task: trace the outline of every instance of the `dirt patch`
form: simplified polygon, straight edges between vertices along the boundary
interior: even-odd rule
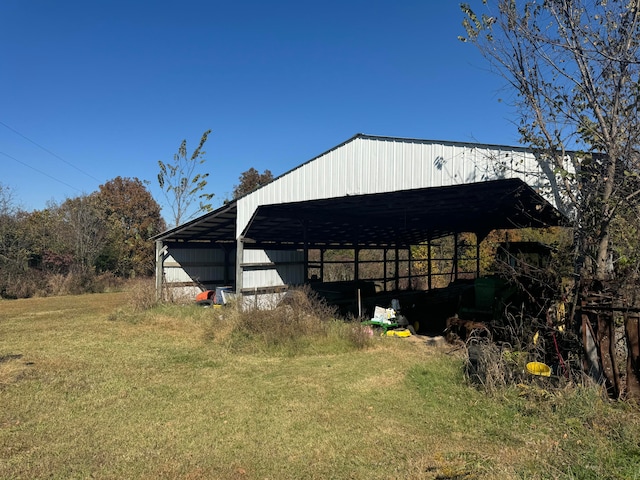
[[[21,354],[5,354],[0,356],[0,388],[1,388],[16,382],[22,378],[25,372],[32,362],[26,362],[22,361],[23,355]]]
[[[21,354],[9,354],[5,355],[0,355],[0,364],[6,362],[19,359],[23,357],[23,355]]]

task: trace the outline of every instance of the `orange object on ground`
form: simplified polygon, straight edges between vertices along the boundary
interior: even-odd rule
[[[196,301],[214,300],[215,298],[215,290],[207,290],[200,293],[196,296]]]

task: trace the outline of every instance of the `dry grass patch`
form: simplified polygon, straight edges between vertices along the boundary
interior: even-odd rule
[[[5,354],[0,356],[0,389],[19,380],[24,375],[28,368],[30,363],[23,360],[21,354]]]
[[[10,372],[11,381],[0,388],[0,478],[141,478],[344,479],[599,478],[632,478],[638,463],[639,425],[632,412],[568,390],[551,403],[507,389],[498,399],[465,384],[460,353],[428,348],[419,340],[374,337],[364,350],[346,342],[339,325],[329,321],[327,334],[307,335],[306,342],[268,348],[261,335],[234,345],[237,326],[226,310],[166,305],[135,313],[125,307],[126,294],[69,298],[44,305],[36,299],[1,310],[0,355],[23,355],[6,362],[34,362],[20,377]],[[597,458],[603,465],[584,464],[584,458]]]

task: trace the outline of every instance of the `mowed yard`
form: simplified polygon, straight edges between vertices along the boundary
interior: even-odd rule
[[[535,384],[489,395],[464,383],[461,349],[428,347],[418,336],[410,339],[374,337],[366,349],[314,344],[313,340],[299,353],[260,348],[237,348],[216,333],[228,329],[225,311],[190,307],[162,306],[138,314],[130,310],[126,292],[91,295],[0,301],[0,479],[60,478],[319,479],[640,478],[640,425],[637,408],[604,400],[595,389],[567,387],[555,392]]]

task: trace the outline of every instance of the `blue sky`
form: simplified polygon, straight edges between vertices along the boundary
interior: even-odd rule
[[[0,4],[0,147],[1,183],[12,188],[20,205],[27,210],[44,209],[49,200],[58,201],[97,190],[100,184],[118,176],[148,180],[151,193],[161,205],[165,202],[157,185],[158,160],[170,161],[184,138],[191,152],[206,129],[213,131],[206,145],[210,192],[214,192],[216,206],[229,196],[241,173],[252,167],[279,175],[359,133],[391,136],[515,145],[519,142],[513,112],[502,99],[508,96],[501,78],[489,72],[486,63],[473,46],[456,40],[463,33],[458,2],[449,0],[365,1],[176,1],[96,0],[91,1],[3,0]]]

